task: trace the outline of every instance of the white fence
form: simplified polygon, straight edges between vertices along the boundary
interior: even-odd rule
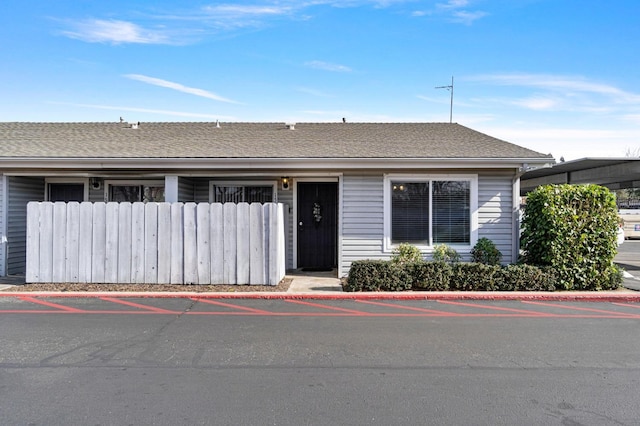
[[[27,253],[26,282],[149,283],[174,284],[235,284],[276,285],[285,275],[284,217],[282,204],[184,203],[124,203],[30,202],[27,207]]]

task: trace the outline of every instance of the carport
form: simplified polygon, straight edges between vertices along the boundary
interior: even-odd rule
[[[558,163],[548,168],[540,168],[531,170],[523,174],[521,178],[521,195],[525,196],[529,192],[541,185],[552,184],[585,184],[590,183],[602,185],[612,190],[635,188],[640,188],[640,158],[621,157],[623,158],[586,158]]]

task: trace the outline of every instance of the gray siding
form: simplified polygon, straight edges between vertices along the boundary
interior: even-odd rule
[[[279,186],[277,194],[277,202],[284,204],[284,211],[285,241],[286,269],[293,269],[293,224],[295,224],[293,216],[293,190],[291,189],[284,191]],[[289,188],[293,188],[291,184]]]
[[[4,200],[6,178],[4,175],[0,175],[0,239],[2,236],[6,236],[5,210],[5,198]],[[6,266],[6,252],[5,248],[6,244],[0,242],[0,276],[4,276],[6,273],[5,264]]]
[[[479,227],[478,238],[486,237],[494,242],[503,255],[503,263],[512,263],[512,244],[513,214],[512,177],[508,175],[492,174],[494,175],[480,175],[478,185],[478,225]]]
[[[178,177],[178,201],[183,202],[195,202],[195,185],[193,180],[188,178]]]
[[[352,261],[360,259],[388,259],[389,254],[383,252],[384,227],[383,204],[383,175],[366,176],[344,175],[343,180],[342,246],[342,260],[340,266],[339,275],[343,276],[347,274]]]
[[[342,251],[342,260],[339,273],[342,276],[347,274],[352,261],[360,259],[388,259],[391,253],[384,251],[384,216],[383,193],[383,174],[363,176],[345,174],[343,181]],[[493,240],[503,255],[503,263],[512,263],[512,239],[513,219],[511,174],[497,172],[483,172],[478,175],[478,238],[485,237]],[[464,260],[469,260],[469,251],[460,251]],[[473,171],[466,171],[463,173],[473,173]]]
[[[7,220],[8,230],[7,235],[8,239],[7,270],[7,274],[18,274],[25,273],[26,261],[26,206],[29,201],[39,201],[43,200],[45,188],[44,178],[14,177],[8,177],[8,215]]]

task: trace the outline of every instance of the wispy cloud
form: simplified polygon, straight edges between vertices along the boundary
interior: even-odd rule
[[[71,103],[61,102],[52,102],[49,104],[63,105],[72,107],[107,110],[123,112],[124,111],[151,114],[173,116],[179,117],[198,118],[213,120],[217,119],[224,120],[234,121],[237,117],[201,113],[165,110],[142,108],[136,107],[118,106],[94,104]]]
[[[329,98],[334,96],[320,90],[310,88],[306,87],[296,87],[297,92],[308,94],[316,97]]]
[[[161,30],[146,29],[134,23],[120,20],[85,19],[84,20],[69,22],[70,29],[61,32],[68,37],[92,43],[105,43],[118,44],[127,43],[150,44],[173,44],[171,38]]]
[[[477,20],[489,15],[487,12],[479,10],[475,10],[471,8],[472,5],[470,0],[450,0],[443,3],[436,3],[434,8],[423,10],[417,10],[412,13],[412,16],[416,17],[429,16],[439,16],[443,17],[450,22],[468,25],[472,25]]]
[[[239,104],[238,102],[225,98],[207,90],[185,86],[181,84],[153,77],[137,74],[126,74],[124,77],[152,85],[170,89],[189,94],[222,102]]]
[[[153,11],[137,11],[136,19],[125,18],[128,12],[124,10],[118,19],[101,19],[97,18],[76,20],[67,19],[61,21],[66,28],[60,33],[68,37],[92,43],[102,43],[121,44],[125,43],[146,44],[187,44],[214,34],[230,34],[243,29],[263,28],[283,19],[296,20],[308,19],[319,7],[348,8],[366,7],[387,8],[413,2],[415,0],[256,0],[255,4],[244,4],[224,3],[177,11],[167,10],[163,12]],[[140,24],[139,19],[144,19],[145,24]]]
[[[337,72],[352,72],[352,69],[348,66],[337,64],[316,60],[310,61],[305,63],[304,65],[311,68],[328,71]]]
[[[500,86],[507,86],[517,88],[519,93],[529,90],[535,92],[528,95],[519,97],[484,99],[479,102],[497,102],[516,106],[532,110],[543,111],[577,111],[595,113],[609,113],[614,112],[623,106],[626,110],[640,108],[640,94],[629,92],[612,85],[591,81],[583,77],[557,75],[512,73],[514,74],[505,74],[480,75],[465,78],[465,80]]]

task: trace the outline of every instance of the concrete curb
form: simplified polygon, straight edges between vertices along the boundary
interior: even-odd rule
[[[325,300],[477,300],[500,301],[513,300],[595,302],[640,302],[640,293],[632,291],[574,292],[407,292],[373,292],[369,293],[315,292],[306,293],[272,292],[207,293],[199,292],[15,292],[5,291],[0,293],[0,297],[37,297],[60,298],[94,298],[107,297],[130,298],[184,298],[207,299],[247,299],[298,300],[302,299]]]

